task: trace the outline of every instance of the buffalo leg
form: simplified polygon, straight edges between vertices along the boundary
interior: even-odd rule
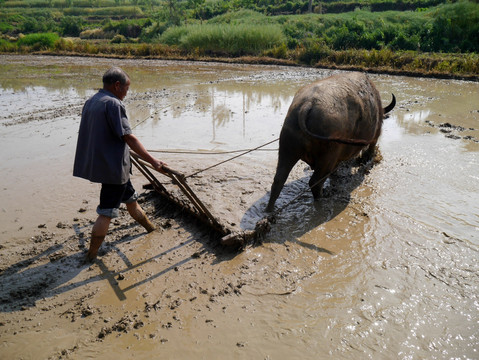
[[[274,205],[288,177],[291,170],[296,163],[300,158],[293,158],[288,156],[282,157],[280,153],[277,169],[271,189],[270,198],[266,210],[268,212],[272,212],[274,209]]]
[[[371,143],[365,151],[364,149],[358,161],[359,164],[365,164],[369,161],[373,159],[376,151],[376,142],[372,143],[372,145]]]
[[[319,199],[322,195],[323,190],[323,186],[326,180],[337,168],[339,163],[338,158],[338,154],[331,154],[328,156],[323,156],[317,155],[316,158],[317,160],[313,166],[313,174],[310,179],[309,184],[312,193],[315,200]]]
[[[315,200],[319,199],[322,195],[322,192],[324,183],[329,175],[330,174],[325,174],[321,171],[315,170],[313,174],[310,179],[309,184],[311,191]]]

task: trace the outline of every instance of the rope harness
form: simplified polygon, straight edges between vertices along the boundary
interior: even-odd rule
[[[225,163],[233,160],[249,153],[257,150],[279,140],[279,138],[278,138],[271,141],[252,149],[250,149],[238,155],[237,155],[225,160],[203,169],[186,176],[186,178],[189,178],[194,176],[198,174],[218,166]]]

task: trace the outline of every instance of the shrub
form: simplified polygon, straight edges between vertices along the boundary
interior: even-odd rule
[[[97,46],[88,42],[83,42],[75,45],[75,50],[82,53],[95,54],[99,53],[99,50]]]
[[[419,35],[415,34],[416,35],[408,35],[401,32],[389,43],[389,45],[388,46],[393,49],[400,50],[417,50],[420,45],[420,40]]]
[[[168,45],[178,45],[181,43],[181,39],[188,34],[189,30],[184,26],[180,27],[172,27],[167,29],[159,38],[159,42]]]
[[[331,53],[331,49],[323,42],[312,39],[307,39],[299,48],[298,58],[301,62],[306,64],[311,65],[316,63],[322,59],[328,57]]]
[[[60,30],[62,35],[65,36],[69,36],[78,37],[80,34],[82,30],[82,22],[80,18],[76,17],[66,16],[68,17],[62,17],[62,19],[60,25]]]
[[[80,34],[80,38],[83,39],[111,39],[116,35],[113,33],[107,33],[105,32],[101,29],[90,29],[88,30],[82,31]]]
[[[264,56],[269,56],[280,59],[284,59],[288,58],[289,50],[286,44],[282,42],[282,44],[264,52]]]
[[[0,33],[1,33],[5,34],[13,31],[14,29],[14,27],[10,24],[2,21],[1,23],[0,21]]]
[[[127,41],[126,37],[120,34],[118,34],[113,37],[113,39],[109,42],[114,43],[126,43]]]
[[[40,33],[36,34],[29,34],[22,37],[17,41],[18,46],[21,47],[27,46],[32,48],[34,50],[44,50],[48,49],[53,48],[55,43],[59,38],[58,34],[50,33]]]
[[[149,42],[156,38],[168,29],[168,24],[165,22],[155,22],[157,23],[150,25],[152,26],[144,27],[142,30],[140,37],[142,41]]]
[[[74,45],[73,41],[65,39],[66,38],[60,38],[60,39],[56,41],[54,45],[54,49],[58,51],[72,51],[74,47]]]
[[[4,39],[0,39],[0,52],[13,52],[17,50],[17,46],[16,44]]]
[[[126,37],[131,38],[136,38],[140,36],[143,27],[147,27],[151,25],[151,20],[147,19],[148,20],[139,21],[125,20],[118,22],[114,22],[110,21],[102,28],[107,33],[111,32],[112,33],[120,34]]]
[[[193,49],[197,48],[202,51],[206,52],[228,54],[233,56],[246,55],[256,55],[260,54],[265,50],[273,48],[280,45],[286,41],[279,25],[252,25],[240,24],[236,25],[226,24],[207,24],[205,25],[194,25],[183,27],[178,27],[166,31],[160,38],[160,42],[170,45],[178,44],[184,49]]]
[[[239,11],[230,12],[220,15],[208,21],[208,23],[213,24],[240,24],[244,23],[263,24],[268,21],[268,17],[261,13],[250,10],[237,10]]]
[[[462,52],[479,52],[479,4],[468,1],[461,1],[456,3],[444,5],[437,8],[433,14],[433,20],[422,33],[423,40],[424,44],[423,49],[429,51]]]

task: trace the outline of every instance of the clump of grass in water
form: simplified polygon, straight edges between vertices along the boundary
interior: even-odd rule
[[[279,25],[215,24],[208,24],[204,25],[193,25],[174,28],[168,30],[159,38],[160,42],[167,44],[177,44],[184,49],[198,49],[203,52],[208,53],[220,53],[232,56],[249,55],[259,55],[265,50],[279,46],[285,42],[285,37]]]

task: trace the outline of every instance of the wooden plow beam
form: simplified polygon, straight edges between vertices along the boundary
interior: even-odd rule
[[[170,178],[173,182],[183,193],[190,201],[193,206],[193,208],[167,190],[164,186],[153,174],[150,170],[154,168],[151,165],[140,158],[137,154],[130,150],[130,153],[132,162],[148,180],[156,191],[161,195],[167,198],[179,206],[185,209],[193,215],[224,235],[231,233],[222,225],[221,225],[196,195],[186,182],[184,175],[167,167],[163,167],[166,176]]]
[[[240,247],[245,245],[249,242],[257,240],[263,237],[270,229],[270,223],[274,222],[273,216],[268,216],[257,222],[254,230],[240,231],[234,231],[219,222],[197,196],[187,183],[184,175],[166,166],[163,167],[164,174],[171,179],[173,184],[177,186],[186,197],[190,203],[184,201],[173,194],[158,180],[150,170],[154,169],[151,165],[140,158],[138,154],[130,150],[131,159],[133,163],[151,184],[155,190],[162,196],[184,209],[210,227],[217,231],[222,237],[220,241],[222,245]]]

